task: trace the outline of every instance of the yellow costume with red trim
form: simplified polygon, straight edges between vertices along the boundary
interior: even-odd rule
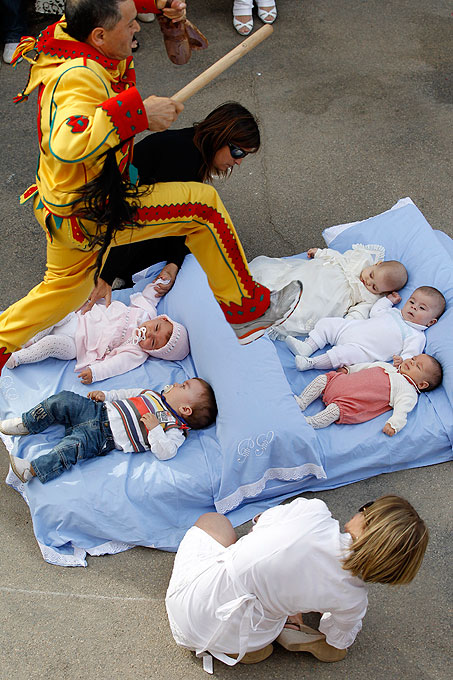
[[[15,101],[23,101],[35,89],[38,93],[38,135],[40,154],[35,185],[26,191],[21,200],[34,197],[34,214],[47,235],[47,268],[43,281],[24,298],[11,306],[0,317],[0,371],[11,352],[20,347],[39,331],[56,323],[87,300],[93,286],[93,267],[97,256],[96,249],[90,250],[88,235],[96,233],[96,224],[72,215],[78,190],[100,172],[103,162],[99,155],[124,142],[117,154],[118,167],[125,177],[129,177],[129,164],[132,154],[132,137],[148,127],[144,105],[136,86],[132,57],[120,61],[107,58],[89,45],[75,40],[65,32],[64,16],[60,21],[44,30],[37,39],[23,38],[15,54],[16,62],[21,56],[31,63],[28,84]],[[205,183],[157,183],[150,192],[139,199],[138,220],[140,227],[117,232],[114,241],[115,246],[156,237],[186,235],[186,243],[206,273],[211,288],[229,323],[239,323],[259,318],[269,306],[270,294],[268,289],[254,282],[249,272],[244,253],[230,218],[215,189]],[[32,49],[37,52],[34,60],[26,56]]]

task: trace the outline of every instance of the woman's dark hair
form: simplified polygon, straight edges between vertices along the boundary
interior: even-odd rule
[[[84,230],[89,240],[89,248],[100,247],[94,267],[96,268],[94,279],[96,285],[103,262],[103,257],[117,231],[142,227],[137,221],[136,211],[139,206],[139,198],[151,190],[150,186],[137,186],[129,181],[119,170],[116,154],[126,143],[122,142],[101,155],[98,160],[104,158],[103,168],[100,173],[78,191],[79,198],[74,205],[74,213],[81,220],[86,219],[96,223],[96,232],[92,235],[89,230]]]
[[[240,104],[235,102],[226,102],[215,109],[202,121],[194,124],[195,131],[194,138],[194,143],[202,155],[204,164],[200,172],[200,181],[210,181],[213,176],[219,174],[226,176],[229,171],[219,172],[214,168],[213,163],[215,155],[220,148],[230,143],[234,144],[243,149],[247,149],[251,153],[255,153],[260,148],[260,134],[257,119],[244,107]]]
[[[95,178],[79,189],[79,198],[74,207],[74,212],[79,218],[90,220],[96,224],[96,231],[94,235],[88,234],[90,248],[100,246],[95,265],[94,281],[97,282],[102,267],[104,255],[117,231],[142,227],[137,221],[136,214],[140,196],[152,192],[152,185],[135,186],[119,171],[116,153],[125,145],[125,140],[101,155],[98,160],[104,159],[103,168]],[[202,121],[194,125],[195,129],[194,142],[201,152],[205,164],[200,173],[200,180],[206,181],[219,172],[213,166],[214,157],[217,151],[228,143],[232,143],[253,153],[259,149],[260,139],[258,124],[254,116],[240,104],[232,102],[219,106]],[[227,176],[227,171],[219,173]],[[86,3],[92,0],[79,0]]]
[[[102,27],[108,30],[112,29],[121,18],[121,13],[119,9],[119,4],[124,0],[66,0],[65,7],[66,29],[66,33],[76,40],[85,42],[95,27]]]

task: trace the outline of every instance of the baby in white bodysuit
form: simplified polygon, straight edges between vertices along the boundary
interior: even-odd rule
[[[445,299],[441,292],[431,286],[422,286],[415,290],[401,310],[392,307],[402,300],[398,293],[392,293],[381,299],[372,307],[369,319],[361,320],[334,318],[320,319],[304,342],[291,337],[284,340],[295,356],[296,367],[302,371],[313,369],[334,369],[359,363],[393,360],[397,368],[403,360],[419,354],[423,351],[425,344],[424,331],[436,322],[445,310]],[[325,353],[315,357],[310,356],[317,350],[329,344],[333,347]]]

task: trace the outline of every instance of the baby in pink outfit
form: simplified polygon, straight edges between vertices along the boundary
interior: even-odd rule
[[[321,396],[326,408],[315,415],[305,417],[306,421],[316,429],[326,427],[335,422],[339,424],[354,424],[368,421],[392,409],[393,413],[384,426],[383,432],[391,437],[406,425],[408,413],[415,407],[420,393],[433,390],[442,383],[442,367],[434,357],[426,354],[421,354],[400,362],[397,367],[386,362],[361,363],[317,376],[296,399],[302,412],[316,399]]]
[[[142,293],[138,293],[131,296],[129,305],[114,300],[108,307],[102,304],[97,304],[84,315],[79,312],[71,313],[56,325],[39,333],[23,348],[13,353],[6,364],[6,368],[14,368],[20,364],[33,363],[50,357],[65,360],[77,358],[76,370],[83,384],[88,384],[124,373],[142,364],[150,356],[163,359],[180,360],[186,357],[190,350],[187,330],[184,326],[165,315],[157,315],[156,307],[160,297],[154,288],[162,281],[159,279],[145,287]]]

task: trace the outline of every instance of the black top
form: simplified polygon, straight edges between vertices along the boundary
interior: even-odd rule
[[[168,130],[161,132],[149,134],[134,146],[133,159],[133,164],[138,170],[140,184],[151,184],[155,182],[183,181],[201,181],[200,172],[203,162],[201,153],[193,143],[194,127],[177,130]]]
[[[149,134],[134,146],[133,163],[138,171],[140,184],[152,184],[156,182],[181,181],[200,181],[200,172],[203,162],[201,154],[193,142],[194,127],[177,130],[167,130],[163,132]],[[185,237],[163,237],[112,247],[100,275],[102,279],[111,285],[116,277],[123,279],[127,288],[133,285],[132,275],[158,262],[165,261],[181,266],[185,256],[189,251],[185,245]]]

